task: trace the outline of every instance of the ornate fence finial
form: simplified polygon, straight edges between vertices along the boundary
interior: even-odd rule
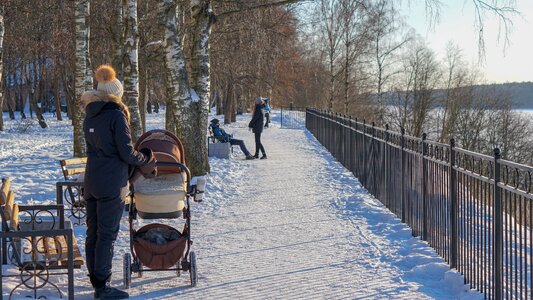
[[[498,148],[494,148],[494,154],[495,158],[500,159],[501,157],[500,149]]]

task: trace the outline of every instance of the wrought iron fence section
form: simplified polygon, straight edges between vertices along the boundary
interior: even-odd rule
[[[461,272],[471,287],[480,291],[489,299],[532,299],[533,269],[533,195],[533,167],[523,165],[501,159],[499,150],[495,149],[494,156],[488,156],[456,147],[453,139],[447,144],[427,140],[425,135],[419,138],[406,135],[405,131],[393,132],[387,126],[380,128],[363,120],[315,109],[307,109],[305,120],[306,127],[331,154],[358,178],[362,185],[399,218],[412,228],[412,233],[429,243],[451,266]]]
[[[306,115],[306,109],[303,107],[295,107],[291,106],[289,107],[281,107],[281,114],[280,118],[281,128],[292,129],[305,129],[306,123],[305,125]]]

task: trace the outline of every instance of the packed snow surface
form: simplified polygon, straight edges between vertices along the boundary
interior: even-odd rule
[[[192,204],[192,237],[198,261],[199,281],[197,287],[191,288],[188,273],[182,273],[180,278],[173,272],[145,272],[140,279],[134,274],[130,294],[132,299],[446,299],[483,299],[483,295],[469,289],[461,275],[454,271],[426,243],[411,235],[411,230],[365,190],[353,175],[332,158],[310,133],[304,130],[281,129],[279,125],[279,112],[273,111],[273,125],[264,131],[262,140],[268,155],[268,160],[247,161],[236,146],[232,160],[210,158],[211,172],[208,177],[206,194],[203,202]],[[11,177],[18,201],[23,203],[55,201],[55,182],[62,179],[58,161],[71,156],[72,134],[69,121],[57,122],[49,119],[50,129],[41,130],[34,125],[25,133],[18,132],[19,123],[7,120],[5,116],[7,130],[0,134],[0,177]],[[120,234],[115,247],[113,285],[122,287],[123,255],[129,251],[129,239],[127,217],[124,213]],[[227,132],[244,140],[249,150],[254,151],[253,134],[247,130],[250,115],[239,116],[237,123],[224,127]],[[92,299],[92,290],[84,267],[76,272],[76,299]],[[164,128],[164,113],[148,115],[148,129]],[[74,229],[83,254],[85,226],[79,226]],[[184,219],[164,221],[182,231]],[[4,296],[17,283],[4,280]],[[66,277],[54,280],[66,291]],[[5,266],[4,271],[14,271]]]

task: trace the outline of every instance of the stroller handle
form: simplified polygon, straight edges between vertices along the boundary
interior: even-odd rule
[[[170,167],[178,167],[185,171],[188,179],[190,180],[191,179],[191,175],[190,171],[187,166],[181,163],[175,162],[158,162],[160,161],[156,162],[156,167],[159,166],[165,167],[163,166]]]

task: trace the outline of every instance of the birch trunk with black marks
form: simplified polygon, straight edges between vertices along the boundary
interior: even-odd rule
[[[75,85],[75,92],[73,112],[74,116],[73,124],[74,130],[74,156],[79,157],[84,156],[86,151],[83,128],[83,123],[85,115],[84,107],[81,102],[81,96],[85,91],[87,72],[87,58],[89,54],[88,41],[88,27],[86,22],[86,18],[88,5],[85,4],[90,0],[76,0],[75,5],[76,46],[76,50],[75,54],[76,58]]]
[[[4,131],[3,118],[3,108],[4,96],[2,92],[2,88],[1,84],[2,82],[3,60],[3,41],[5,28],[4,25],[4,7],[0,5],[0,131]]]
[[[85,21],[87,33],[86,34],[86,47],[87,49],[85,75],[85,90],[91,90],[94,88],[93,83],[93,78],[92,65],[90,55],[90,28],[89,24],[90,12],[90,0],[86,0],[85,5]]]
[[[191,14],[193,18],[195,27],[193,32],[194,38],[192,61],[191,67],[192,73],[193,90],[197,93],[198,99],[192,103],[191,112],[194,123],[191,128],[194,136],[201,137],[205,136],[208,129],[208,120],[210,93],[210,59],[209,55],[210,47],[209,43],[211,27],[215,19],[211,9],[209,0],[191,0]],[[207,145],[204,140],[199,138],[194,140],[195,156],[195,167],[196,175],[204,175],[209,172],[208,153]]]
[[[205,143],[206,132],[203,132],[201,136],[195,135],[196,130],[192,129],[197,125],[196,115],[193,112],[193,101],[198,101],[192,97],[181,41],[181,37],[177,25],[176,14],[177,16],[177,1],[171,0],[161,0],[160,12],[164,22],[164,34],[165,44],[164,48],[165,58],[165,67],[167,74],[166,88],[168,97],[167,102],[167,106],[171,108],[174,121],[175,133],[183,142],[187,159],[187,164],[193,174],[196,175],[204,174],[201,168],[202,163],[202,155],[197,155],[200,151],[195,147],[200,143]],[[167,128],[171,126],[167,122]]]
[[[136,141],[143,133],[139,109],[139,79],[138,56],[139,51],[138,46],[139,42],[139,38],[137,22],[137,0],[123,0],[124,21],[125,25],[124,56],[123,64],[124,80],[124,102],[129,108],[131,117],[130,124],[131,133],[133,141]]]
[[[123,70],[123,61],[124,39],[124,18],[123,3],[120,1],[115,1],[115,13],[113,16],[113,25],[111,29],[112,33],[111,45],[112,57],[112,66],[116,69],[117,78],[122,81],[124,77]]]

